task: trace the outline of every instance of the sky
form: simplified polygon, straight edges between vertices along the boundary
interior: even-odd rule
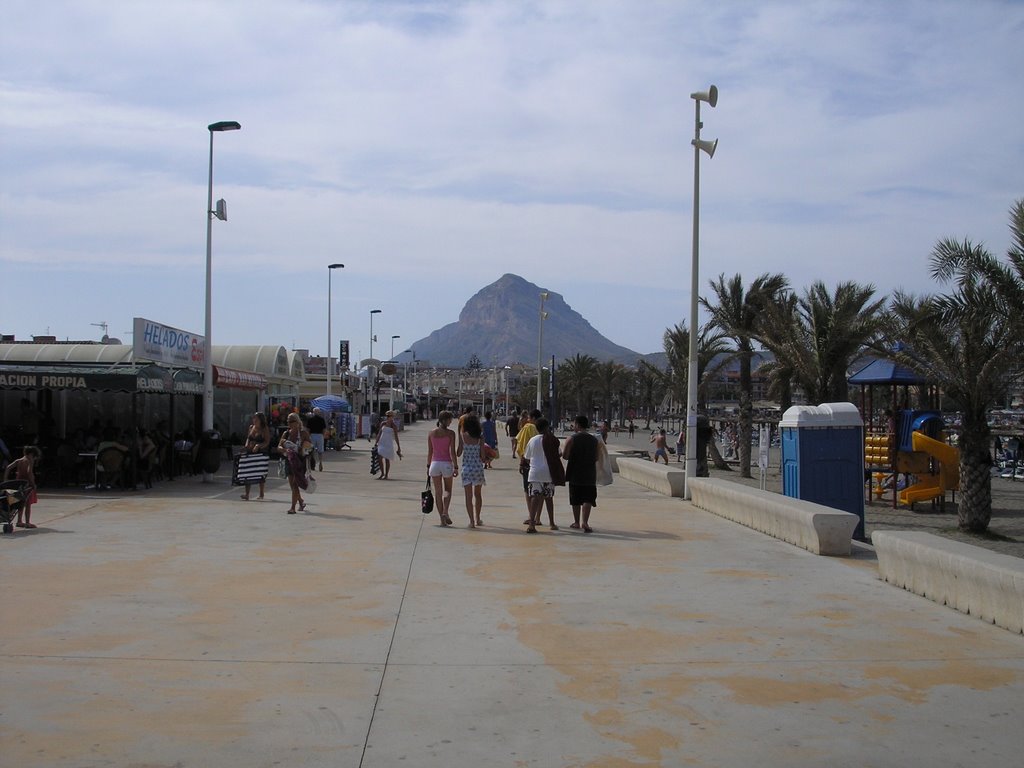
[[[204,329],[210,123],[234,120],[242,130],[214,134],[214,198],[227,200],[227,221],[212,220],[212,343],[278,344],[326,355],[330,306],[332,346],[348,338],[353,357],[367,357],[372,308],[376,358],[396,354],[452,321],[472,295],[508,271],[557,293],[611,341],[642,353],[661,351],[664,329],[689,319],[693,221],[695,103],[689,93],[717,85],[718,105],[701,105],[702,139],[719,141],[715,156],[700,156],[700,296],[717,275],[784,273],[799,292],[815,281],[870,283],[884,296],[898,289],[920,294],[942,289],[929,277],[929,255],[939,238],[970,239],[1002,257],[1010,243],[1008,208],[1024,193],[1024,2],[1017,0],[692,1],[684,0],[469,1],[161,0],[0,0],[0,331],[25,341],[36,335],[99,340],[104,330],[130,344],[134,316],[201,334]]]

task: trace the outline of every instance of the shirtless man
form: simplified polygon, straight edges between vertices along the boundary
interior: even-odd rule
[[[649,442],[653,443],[655,447],[654,456],[654,462],[657,463],[659,458],[664,459],[666,466],[668,465],[667,450],[667,445],[666,430],[662,428],[655,434],[651,438]]]
[[[520,418],[517,411],[513,411],[508,418],[506,422],[506,434],[510,437],[512,446],[512,458],[517,458],[517,435],[520,428]]]

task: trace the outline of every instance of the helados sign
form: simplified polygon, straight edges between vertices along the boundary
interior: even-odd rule
[[[143,318],[135,317],[133,325],[133,356],[135,360],[149,360],[182,367],[202,368],[205,363],[205,337],[193,333],[168,326]]]

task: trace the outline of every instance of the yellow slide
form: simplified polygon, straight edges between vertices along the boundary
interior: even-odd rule
[[[914,450],[924,452],[936,459],[939,465],[939,475],[923,475],[918,483],[905,489],[898,494],[900,502],[908,505],[922,501],[928,501],[943,495],[947,490],[959,490],[959,453],[958,449],[943,442],[930,438],[922,433],[915,431],[912,436],[912,445]]]

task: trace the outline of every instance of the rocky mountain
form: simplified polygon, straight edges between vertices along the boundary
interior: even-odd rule
[[[460,313],[459,320],[431,333],[411,346],[417,358],[441,366],[466,366],[474,354],[485,367],[497,360],[504,364],[519,362],[536,365],[538,350],[539,294],[545,289],[513,274],[505,274],[495,282],[483,288],[468,300]],[[558,362],[578,354],[589,354],[602,362],[609,360],[632,366],[642,355],[610,341],[597,331],[556,292],[551,291],[543,306],[548,315],[543,327],[543,354],[546,361],[553,355]]]

